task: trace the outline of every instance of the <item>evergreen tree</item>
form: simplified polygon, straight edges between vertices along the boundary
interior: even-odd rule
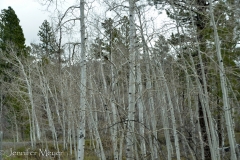
[[[19,50],[20,51],[26,49],[24,36],[23,31],[19,23],[20,23],[20,21],[17,16],[14,10],[10,7],[7,8],[9,9],[4,9],[1,11],[0,18],[0,40],[1,38],[0,45],[0,49],[1,47],[2,51],[6,51],[8,42],[9,43],[13,43]],[[25,53],[23,52],[19,52],[18,55],[19,57],[20,53]]]
[[[117,50],[120,49],[124,54],[127,52],[128,52],[129,43],[129,25],[128,27],[129,21],[127,17],[124,17],[120,19],[119,28],[115,27],[118,26],[114,20],[110,18],[103,21],[102,26],[104,30],[104,38],[101,38],[97,37],[92,45],[93,56],[98,59],[100,58],[106,60],[110,60],[111,56],[114,56],[115,61],[116,59],[121,57],[121,55],[116,55],[118,54]],[[128,55],[128,53],[127,53],[126,58]]]
[[[158,39],[159,40],[155,41],[154,50],[153,48],[154,56],[160,56],[162,60],[163,59],[167,57],[167,55],[168,51],[170,50],[169,45],[164,36],[163,35],[159,35]]]
[[[8,49],[9,46],[14,47],[15,50],[18,56],[23,58],[28,56],[28,50],[26,46],[25,45],[25,40],[24,36],[23,31],[20,25],[20,21],[17,16],[14,10],[10,7],[7,8],[9,9],[4,9],[1,11],[0,18],[0,51],[1,49],[0,55],[1,53],[0,65],[1,69],[0,70],[0,74],[4,81],[6,81],[10,82],[12,78],[8,75],[7,76],[6,72],[10,72],[15,74],[16,76],[18,72],[15,68],[14,70],[12,64],[6,63],[3,59],[3,57],[9,58],[9,54]]]
[[[17,94],[13,95],[11,92],[10,86],[20,79],[20,71],[18,67],[18,63],[12,55],[16,56],[21,59],[29,58],[29,47],[26,47],[25,42],[23,31],[20,25],[20,21],[17,16],[14,10],[10,7],[7,9],[3,9],[0,14],[0,82],[1,88],[5,89],[1,96],[0,102],[3,106],[4,112],[8,112],[8,115],[3,115],[3,119],[7,121],[11,117],[16,116],[16,122],[20,128],[22,135],[23,139],[26,130],[26,125],[22,124],[23,119],[27,119],[24,113],[22,113],[24,107],[22,101],[18,98],[24,95],[22,94]],[[25,92],[25,88],[22,86],[21,92]],[[11,121],[8,125],[14,125]],[[24,101],[28,101],[27,97]],[[9,86],[6,89],[5,86]],[[4,60],[8,59],[9,61]]]
[[[55,58],[54,57],[54,53],[56,52],[56,39],[53,31],[52,28],[47,20],[44,20],[44,21],[40,27],[39,27],[40,29],[38,33],[38,35],[40,39],[41,43],[40,42],[40,46],[44,51],[44,55],[42,56],[45,56],[51,59]]]

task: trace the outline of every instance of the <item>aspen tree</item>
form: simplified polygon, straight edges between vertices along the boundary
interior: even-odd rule
[[[141,137],[145,137],[145,126],[144,128],[145,122],[144,117],[144,113],[146,110],[146,109],[143,102],[143,89],[141,68],[140,57],[140,53],[136,53],[138,54],[137,57],[137,78],[138,96],[137,103],[139,110],[139,124],[140,122],[139,128],[139,132]],[[140,30],[143,46],[143,53],[144,57],[147,57],[147,49],[145,40],[143,32],[143,28],[142,23],[140,9],[138,9],[138,17],[140,24]],[[141,156],[142,158],[146,158],[146,149],[145,138],[140,138],[141,152],[142,155]],[[151,83],[149,76],[149,64],[147,64],[147,89],[149,89],[149,93],[151,88],[152,88]],[[154,114],[154,110],[152,116],[151,114],[153,126],[153,130],[156,129],[156,122]],[[149,104],[152,109],[153,106],[153,99],[151,94],[150,92],[149,100]],[[156,146],[153,147],[156,148]],[[155,154],[157,154],[156,152]]]
[[[213,26],[214,34],[214,38],[216,47],[216,51],[219,65],[219,72],[220,76],[221,86],[223,97],[223,105],[225,117],[226,126],[228,135],[228,139],[230,144],[231,152],[231,159],[233,160],[237,160],[236,149],[235,151],[236,143],[234,131],[232,118],[231,114],[231,110],[229,104],[228,92],[226,76],[225,70],[221,53],[221,49],[220,42],[214,16],[213,11],[212,0],[209,0],[210,5],[209,6],[210,12],[211,22]]]
[[[31,72],[32,74],[31,66],[28,64],[27,68],[26,65],[25,67],[21,60],[17,55],[17,53],[13,50],[15,49],[10,49],[10,54],[12,58],[12,60],[8,59],[9,63],[11,63],[19,68],[23,75],[24,82],[26,83],[27,87],[27,95],[29,99],[31,108],[31,112],[29,112],[31,116],[30,118],[29,116],[30,126],[31,126],[30,131],[31,146],[34,147],[36,146],[36,142],[41,139],[41,134],[39,122],[36,112],[36,106],[34,102],[33,93],[32,83]]]
[[[80,61],[81,67],[80,88],[80,106],[79,110],[80,110],[79,116],[80,118],[78,132],[78,152],[77,150],[78,155],[77,159],[79,160],[83,160],[84,158],[84,153],[86,133],[86,111],[86,99],[87,89],[86,91],[87,80],[86,69],[87,71],[86,60],[86,50],[85,43],[86,39],[85,34],[85,19],[84,10],[85,2],[84,0],[80,0],[80,24],[81,42],[81,63]]]
[[[52,133],[53,142],[54,144],[54,146],[59,152],[58,141],[56,129],[54,124],[53,115],[52,116],[53,111],[51,109],[49,99],[49,91],[51,94],[51,90],[49,86],[49,82],[48,79],[45,74],[42,68],[43,67],[37,67],[38,76],[40,83],[40,89],[41,89],[45,104],[44,105],[45,110],[47,114],[48,121],[50,129]]]
[[[160,97],[160,100],[159,101],[161,105],[161,109],[160,114],[161,112],[161,118],[163,126],[165,139],[167,150],[167,159],[170,160],[172,159],[173,149],[170,139],[170,135],[169,128],[170,128],[169,123],[168,112],[167,112],[165,92],[163,92],[161,88],[163,88],[162,85],[163,84],[156,83],[156,89],[158,90],[157,93],[157,97]],[[157,80],[156,76],[157,72],[155,71],[153,75],[153,79],[156,81]]]
[[[100,135],[98,131],[97,124],[96,120],[98,119],[94,120],[93,111],[91,105],[93,104],[88,104],[90,111],[89,111],[90,113],[89,118],[93,128],[93,130],[95,134],[97,144],[99,147],[98,151],[99,153],[99,158],[101,158],[101,160],[106,160],[106,159],[102,143]],[[94,95],[92,91],[93,89],[90,92],[91,96],[93,97],[91,99],[92,101],[96,98],[92,95]],[[93,88],[92,83],[92,81],[90,81],[90,88]]]
[[[161,79],[161,83],[163,87],[164,92],[165,92],[167,97],[165,98],[167,98],[169,107],[172,124],[174,137],[174,141],[176,152],[176,156],[177,160],[180,160],[180,154],[179,139],[177,131],[176,118],[175,116],[173,103],[171,97],[170,91],[168,86],[166,78],[162,69],[162,66],[160,62],[159,64],[159,60],[155,60],[156,65],[159,67],[159,72]]]
[[[129,33],[130,39],[130,46],[129,65],[129,78],[128,105],[128,110],[127,129],[127,135],[126,139],[127,141],[126,152],[126,156],[127,160],[135,159],[134,158],[134,148],[135,142],[134,144],[135,138],[134,134],[135,108],[135,96],[136,90],[135,86],[136,80],[136,70],[135,55],[136,57],[135,41],[136,37],[135,32],[135,0],[129,0],[129,11],[130,31],[130,35]]]

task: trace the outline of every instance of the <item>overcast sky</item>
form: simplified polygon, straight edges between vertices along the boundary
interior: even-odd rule
[[[42,23],[46,18],[50,23],[51,21],[49,17],[50,17],[50,12],[46,12],[46,6],[43,6],[38,2],[42,0],[0,0],[0,10],[5,9],[7,9],[9,5],[10,6],[14,9],[20,21],[20,24],[22,27],[26,41],[26,45],[30,45],[31,42],[38,43],[39,41],[37,34],[39,30],[39,25],[40,27]],[[161,16],[158,15],[158,11],[154,9],[156,7],[152,7],[151,9],[146,12],[148,12],[147,16],[149,20],[151,17],[155,17],[155,22],[156,28],[162,28],[164,25],[163,21],[167,20],[168,22],[168,18],[164,12]],[[94,12],[100,12],[103,4],[98,3],[100,4],[95,3]],[[69,8],[70,4],[70,2],[75,1],[73,0],[67,0],[66,4]],[[164,26],[166,27],[163,28],[167,28],[169,33],[169,27]],[[166,35],[166,31],[164,31],[164,35]]]
[[[35,0],[0,0],[0,10],[5,9],[7,9],[9,5],[10,6],[13,8],[17,15],[20,21],[20,25],[21,25],[25,36],[26,42],[27,46],[28,45],[32,42],[36,42],[39,41],[38,38],[37,34],[39,29],[39,27],[46,18],[48,21],[48,15],[49,13],[43,10],[47,7],[42,6]]]

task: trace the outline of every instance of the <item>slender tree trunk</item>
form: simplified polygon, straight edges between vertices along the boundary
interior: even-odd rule
[[[208,138],[207,131],[207,124],[209,120],[208,117],[204,117],[204,108],[202,107],[205,107],[202,103],[200,99],[202,97],[198,96],[198,103],[199,121],[201,129],[202,135],[203,140],[206,145],[204,147],[204,152],[205,158],[206,160],[210,160],[211,158],[211,146]],[[198,0],[197,3],[197,8],[198,8],[200,12],[197,16],[196,27],[197,25],[197,38],[200,43],[199,46],[198,55],[203,54],[199,52],[202,51],[204,51],[205,47],[204,42],[205,44],[204,39],[202,33],[202,32],[205,27],[205,15],[202,14],[206,13],[206,9],[204,6],[206,2],[205,1]],[[199,78],[199,80],[201,84],[203,89],[204,89],[203,79],[205,76],[205,65],[202,64],[204,63],[200,63],[198,64],[197,65],[197,71]],[[204,119],[207,118],[207,120]],[[207,96],[206,94],[205,96]]]
[[[117,72],[115,71],[114,73],[114,67],[116,67],[113,62],[114,62],[112,50],[112,38],[111,36],[110,43],[111,51],[110,55],[111,65],[110,69],[111,71],[111,81],[110,102],[112,110],[112,117],[113,123],[112,121],[113,127],[111,128],[112,130],[111,132],[112,136],[113,150],[114,160],[119,160],[119,159],[118,152],[119,154],[118,146],[118,142],[117,140],[118,136],[117,132],[118,128],[117,121],[117,111],[115,103],[116,85],[117,80],[116,78]]]
[[[39,73],[40,87],[42,91],[43,96],[45,103],[45,110],[47,114],[48,121],[50,129],[52,133],[53,143],[54,143],[54,147],[58,149],[58,144],[56,131],[53,119],[52,112],[50,107],[49,98],[48,92],[50,89],[47,79],[44,74],[44,73],[40,68],[38,71]]]
[[[140,64],[138,61],[137,64],[138,62],[137,67],[137,85],[138,91],[137,104],[139,112],[139,126],[140,140],[141,152],[141,156],[139,156],[143,159],[145,159],[146,153],[145,139],[144,136],[145,130],[144,132],[145,128],[144,115],[144,109],[143,98],[143,94],[142,96],[143,90],[141,76],[142,76],[140,68]]]
[[[94,120],[94,119],[92,107],[91,106],[93,105],[89,105],[89,110],[90,108],[89,113],[90,111],[89,116],[90,116],[89,118],[92,124],[93,130],[95,134],[97,145],[98,145],[100,150],[100,154],[99,158],[101,158],[101,160],[106,160],[106,159],[102,143],[100,135],[98,131],[97,120],[98,119]],[[94,93],[91,91],[94,89],[90,90],[91,99],[94,100]],[[90,88],[94,88],[92,86],[92,82],[88,82],[90,83]]]
[[[26,85],[27,83],[28,96],[30,101],[31,109],[31,121],[32,119],[30,126],[32,126],[31,138],[33,140],[31,141],[32,147],[35,147],[37,138],[39,141],[41,137],[41,136],[39,124],[38,119],[36,114],[35,103],[34,105],[33,95],[32,84],[32,80],[30,74],[31,76],[31,70],[29,67],[29,75],[27,75],[27,71],[26,73],[24,66],[21,61],[17,56],[18,55],[14,55],[15,60],[16,59],[20,69],[21,69],[23,75],[25,80]]]
[[[138,90],[137,104],[139,112],[139,128],[140,138],[141,152],[141,156],[139,156],[143,159],[145,159],[146,153],[145,139],[144,136],[145,131],[143,130],[145,130],[144,123],[145,125],[144,118],[144,110],[143,97],[142,92],[143,94],[142,77],[141,79],[142,75],[140,68],[141,67],[140,64],[140,60],[139,56],[140,58],[139,52],[137,58],[138,58],[137,63],[137,70],[136,74],[137,78],[137,92]]]
[[[160,62],[156,60],[156,63],[159,68],[159,73],[162,80],[162,84],[166,93],[168,102],[170,109],[169,107],[171,118],[172,123],[174,140],[176,152],[176,156],[177,160],[180,160],[180,153],[179,140],[177,130],[176,119],[174,111],[174,107],[172,101],[170,91],[168,86],[167,81],[164,75],[161,64]]]
[[[136,91],[135,86],[136,79],[135,74],[136,76],[135,52],[135,38],[136,40],[135,33],[135,9],[135,0],[129,0],[129,11],[130,31],[130,47],[129,66],[129,82],[128,109],[127,129],[127,135],[126,139],[127,141],[126,152],[126,156],[127,160],[131,160],[134,159],[134,152],[135,138],[134,134],[135,108],[135,95]]]
[[[86,58],[85,39],[85,21],[84,8],[85,2],[84,0],[80,0],[80,23],[81,31],[80,29],[81,37],[81,70],[80,89],[80,110],[79,117],[80,119],[78,133],[78,151],[77,149],[78,156],[77,160],[83,160],[84,158],[85,137],[86,138],[85,132],[86,114],[85,116],[86,104],[86,87],[87,83],[86,68]]]
[[[3,102],[3,101],[2,86],[0,86],[1,91],[0,96],[1,96],[0,99],[0,151],[2,151],[2,144],[3,136],[3,132],[2,129],[3,128],[2,124],[3,126],[2,121],[2,116]],[[0,160],[2,160],[2,152],[1,152],[0,156]]]
[[[189,51],[189,56],[192,67],[191,68],[194,73],[199,78],[196,78],[197,86],[199,91],[198,96],[198,105],[199,121],[201,129],[201,135],[206,145],[204,147],[204,157],[206,160],[215,159],[220,159],[220,157],[218,147],[218,141],[217,139],[212,116],[210,109],[210,105],[208,92],[206,74],[207,71],[206,66],[206,58],[203,59],[205,60],[203,63],[202,52],[204,52],[206,47],[204,39],[202,35],[202,32],[205,27],[205,20],[206,20],[203,14],[198,14],[196,24],[192,23],[193,27],[196,25],[197,27],[197,37],[195,37],[195,38],[197,45],[197,51],[199,60],[199,64],[195,65],[193,58],[190,52]],[[197,6],[199,9],[200,13],[205,13],[206,11],[206,6],[205,8],[206,3],[205,0],[203,1],[197,1]],[[193,22],[195,22],[191,11],[190,10],[190,14],[191,20]]]
[[[0,151],[2,152],[2,143],[3,135],[3,131],[0,131]],[[2,160],[2,153],[0,155],[0,160]]]
[[[234,131],[232,118],[230,106],[229,107],[228,91],[226,77],[225,69],[223,63],[223,59],[222,59],[220,43],[218,33],[216,24],[214,18],[212,2],[212,0],[209,0],[210,6],[210,11],[211,21],[213,26],[215,43],[216,47],[217,55],[219,66],[219,70],[221,86],[223,97],[223,105],[225,117],[226,126],[228,135],[228,139],[230,144],[231,152],[231,159],[233,160],[237,160],[236,149],[235,151],[236,143]]]
[[[172,159],[173,149],[170,138],[169,125],[169,120],[167,111],[166,106],[167,102],[166,104],[165,92],[159,91],[157,93],[157,97],[159,97],[161,106],[162,106],[161,109],[161,118],[164,130],[164,134],[166,143],[167,151],[167,159],[170,160]],[[159,86],[158,82],[156,85],[158,90],[160,90],[161,87],[162,89],[162,85]],[[156,76],[154,79],[156,80]]]

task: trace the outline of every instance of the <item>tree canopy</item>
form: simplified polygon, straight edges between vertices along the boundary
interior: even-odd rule
[[[40,29],[38,33],[38,35],[40,39],[41,43],[40,42],[40,46],[44,51],[46,53],[42,53],[45,54],[48,58],[49,56],[49,58],[53,56],[54,52],[56,52],[56,39],[52,28],[50,24],[47,20],[44,20],[44,21],[40,27],[39,27]]]
[[[5,51],[8,43],[13,43],[18,49],[22,50],[26,48],[25,43],[25,39],[22,28],[20,25],[20,21],[17,16],[15,12],[12,7],[8,7],[8,9],[4,9],[1,11],[0,18],[0,40],[1,38],[0,44],[0,48],[4,51]]]

